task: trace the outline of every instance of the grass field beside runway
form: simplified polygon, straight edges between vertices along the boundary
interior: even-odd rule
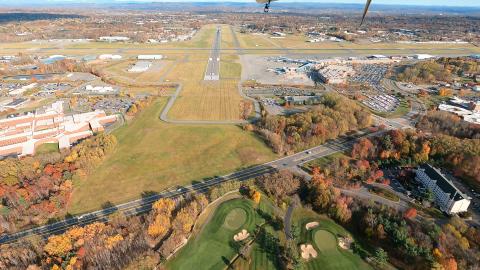
[[[105,202],[118,203],[141,197],[142,192],[153,191],[158,191],[171,186],[188,184],[193,181],[216,175],[226,174],[247,166],[266,162],[275,159],[276,155],[258,138],[253,133],[244,131],[239,127],[231,125],[208,126],[192,125],[178,125],[168,124],[159,120],[159,116],[166,102],[166,98],[161,98],[143,111],[131,122],[112,132],[118,139],[118,147],[89,177],[75,180],[72,200],[68,209],[69,213],[80,213],[100,208]]]
[[[238,80],[240,77],[241,68],[236,55],[222,56],[220,67],[220,81],[204,81],[204,75],[207,62],[209,56],[197,55],[190,55],[185,61],[181,61],[177,64],[166,78],[169,81],[182,83],[182,90],[169,113],[168,117],[173,120],[240,120],[240,103],[243,99],[238,92]]]

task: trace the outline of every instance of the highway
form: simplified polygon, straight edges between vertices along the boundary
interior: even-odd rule
[[[254,178],[277,170],[293,168],[309,161],[350,149],[359,138],[367,136],[374,136],[380,132],[367,134],[359,132],[355,135],[344,137],[330,141],[322,145],[285,157],[263,164],[242,169],[227,175],[216,177],[202,182],[198,182],[187,186],[170,188],[158,193],[139,199],[110,207],[78,216],[73,217],[60,221],[0,237],[0,244],[10,243],[18,240],[36,235],[46,237],[55,234],[61,233],[74,226],[83,226],[98,221],[103,222],[107,221],[110,214],[117,212],[121,212],[127,216],[137,215],[150,211],[152,204],[160,198],[175,198],[191,192],[197,192],[202,193],[207,191],[212,187],[228,181],[242,181]]]
[[[206,69],[205,74],[204,80],[219,80],[220,64],[220,53],[221,33],[221,29],[222,28],[218,27],[216,33],[216,34],[213,45],[208,61]]]

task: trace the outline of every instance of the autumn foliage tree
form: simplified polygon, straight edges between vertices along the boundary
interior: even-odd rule
[[[167,233],[170,229],[171,223],[171,214],[175,207],[175,202],[168,198],[162,198],[155,202],[152,207],[155,216],[153,222],[148,226],[147,231],[148,235],[154,238],[163,238]]]
[[[53,217],[65,208],[70,198],[73,187],[73,178],[88,175],[115,147],[117,142],[115,136],[102,133],[82,141],[69,150],[63,150],[58,153],[39,154],[33,157],[27,157],[20,159],[8,158],[0,161],[0,209],[9,209],[0,216],[0,231],[10,231],[16,228],[21,228],[26,225],[35,225],[40,224]]]
[[[275,173],[265,175],[257,178],[256,181],[257,184],[268,196],[273,197],[279,202],[284,200],[286,197],[291,195],[297,192],[300,186],[300,179],[294,176],[292,172],[288,170],[282,170]]]
[[[408,208],[404,213],[404,218],[409,219],[414,219],[417,215],[417,210],[414,208]]]
[[[252,200],[258,205],[260,203],[261,197],[261,193],[258,191],[252,188],[251,188],[249,192],[249,195]]]

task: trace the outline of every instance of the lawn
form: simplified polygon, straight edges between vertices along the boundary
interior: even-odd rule
[[[35,149],[35,153],[38,154],[42,154],[55,152],[59,152],[59,147],[58,143],[46,143],[39,146]]]
[[[226,265],[237,253],[231,245],[234,235],[245,228],[251,235],[256,226],[264,223],[265,221],[258,213],[255,209],[254,203],[250,200],[242,199],[234,199],[225,202],[218,206],[215,212],[209,221],[198,234],[191,238],[185,247],[184,247],[170,260],[166,264],[166,269],[225,269]],[[268,266],[254,269],[276,269],[269,266],[273,264],[262,249],[258,249],[254,246],[253,255],[258,256],[262,263],[258,262],[258,265]],[[258,207],[266,213],[272,213],[273,210],[270,202],[263,198]],[[245,262],[242,266],[243,269],[249,269],[249,265]],[[236,216],[239,220],[232,222]]]
[[[275,159],[276,155],[258,138],[253,133],[244,131],[239,127],[232,125],[211,125],[207,126],[193,125],[174,125],[165,123],[159,120],[159,116],[167,98],[161,98],[141,113],[129,124],[121,127],[113,132],[119,142],[116,151],[109,156],[92,174],[85,178],[75,180],[72,201],[69,207],[68,212],[77,214],[100,208],[105,202],[118,203],[140,197],[143,192],[152,191],[160,191],[165,188],[177,185],[189,184],[193,181],[216,175],[226,174],[241,168]]]
[[[306,262],[304,268],[309,270],[314,269],[328,270],[333,269],[373,269],[357,255],[347,250],[342,250],[337,243],[337,237],[341,237],[350,235],[345,229],[327,217],[319,215],[312,211],[302,208],[298,208],[294,210],[293,218],[293,222],[301,231],[297,244],[301,244],[305,243],[312,244],[315,249],[318,253],[317,257]],[[305,228],[305,224],[314,221],[319,222],[319,226],[313,229],[307,231]]]
[[[375,194],[386,199],[396,202],[400,201],[400,198],[394,193],[388,190],[382,188],[374,187],[373,187],[369,189],[369,191],[370,193]]]
[[[333,160],[338,159],[345,157],[349,158],[342,152],[338,152],[324,157],[313,160],[304,164],[302,167],[309,171],[310,171],[315,167],[323,168],[331,163]]]

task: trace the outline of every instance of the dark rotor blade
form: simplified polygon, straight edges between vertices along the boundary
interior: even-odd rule
[[[362,25],[366,16],[367,13],[372,0],[367,0],[364,10],[361,23],[360,25]]]

